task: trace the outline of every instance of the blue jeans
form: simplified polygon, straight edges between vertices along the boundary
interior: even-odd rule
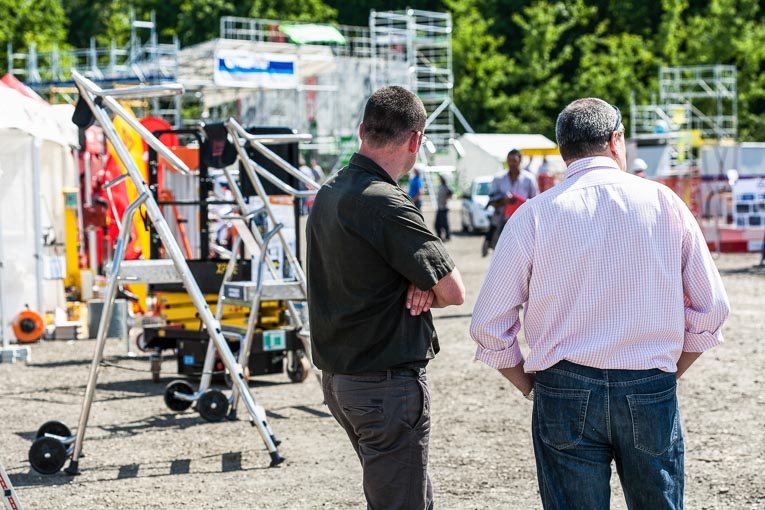
[[[535,377],[535,395],[532,430],[540,494],[544,509],[569,509],[606,510],[610,508],[610,492],[611,462],[615,461],[628,509],[683,509],[684,449],[676,392],[676,374],[653,370],[603,370],[562,361],[548,369],[537,373]]]

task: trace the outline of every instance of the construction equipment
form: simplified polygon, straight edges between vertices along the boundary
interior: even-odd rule
[[[104,90],[74,70],[72,76],[80,92],[80,99],[72,120],[83,129],[97,119],[128,172],[108,184],[113,185],[126,179],[131,179],[139,195],[126,210],[112,265],[109,272],[104,308],[99,325],[95,352],[90,371],[76,435],[71,449],[65,448],[66,457],[71,456],[71,461],[65,472],[71,475],[79,474],[79,460],[106,339],[106,334],[118,285],[122,282],[182,282],[193,302],[203,323],[225,366],[229,371],[251,417],[251,424],[256,427],[270,455],[272,468],[284,461],[277,449],[277,442],[269,427],[262,407],[257,404],[248,387],[243,368],[234,357],[221,331],[221,324],[213,315],[157,203],[109,117],[108,109],[131,125],[151,147],[162,155],[168,163],[181,172],[189,172],[188,167],[145,128],[131,117],[115,98],[170,96],[183,93],[183,87],[177,84]],[[123,261],[134,214],[139,207],[145,207],[146,216],[154,226],[170,259],[153,260]],[[63,464],[56,463],[45,471],[56,472]],[[39,471],[46,466],[33,463],[32,467]],[[67,445],[63,441],[59,441],[62,447]],[[42,436],[36,443],[49,436]]]
[[[221,166],[241,214],[225,216],[237,233],[219,293],[216,314],[218,318],[227,304],[249,308],[246,330],[240,338],[239,365],[248,366],[261,302],[271,300],[286,301],[292,325],[297,331],[303,345],[302,353],[298,352],[285,342],[283,330],[263,332],[263,350],[288,349],[288,374],[293,381],[303,381],[311,369],[320,377],[319,373],[310,360],[310,335],[294,303],[307,300],[306,280],[298,260],[282,233],[282,224],[277,222],[259,174],[263,173],[277,188],[290,195],[300,198],[314,196],[319,185],[266,147],[265,143],[291,143],[309,138],[309,135],[257,135],[249,133],[232,118],[225,124],[241,163],[262,205],[252,211],[228,166]],[[230,399],[226,400],[218,390],[210,389],[215,356],[214,344],[208,343],[199,389],[195,392],[188,391],[190,387],[185,381],[172,381],[165,390],[165,402],[172,410],[183,410],[196,401],[200,415],[211,421],[220,421],[228,412],[229,419],[235,419],[239,388],[234,386]],[[243,146],[248,143],[271,161],[311,189],[303,191],[294,188],[252,160]],[[243,243],[248,253],[259,255],[256,281],[230,281]],[[268,244],[274,237],[278,237],[292,273],[292,277],[285,277],[284,270],[280,273],[268,257]],[[254,218],[260,218],[260,225],[274,225],[271,230],[261,233]],[[270,280],[265,280],[264,269],[269,270]]]

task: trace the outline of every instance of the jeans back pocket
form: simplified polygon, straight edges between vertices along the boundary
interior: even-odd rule
[[[677,442],[681,435],[680,430],[678,407],[676,395],[676,385],[666,390],[656,393],[626,395],[632,419],[634,445],[636,449],[655,456],[661,455]]]
[[[590,394],[590,390],[580,389],[562,389],[549,387],[536,382],[535,387],[535,406],[539,428],[540,439],[546,444],[557,449],[564,449],[574,447],[581,441],[584,430],[586,415]]]

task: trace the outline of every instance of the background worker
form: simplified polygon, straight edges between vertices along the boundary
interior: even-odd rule
[[[560,153],[567,165],[565,180],[539,197],[522,205],[505,226],[475,307],[470,332],[478,345],[476,358],[499,371],[534,404],[532,431],[540,495],[545,509],[606,509],[610,507],[611,461],[615,462],[628,509],[679,509],[683,508],[684,446],[676,393],[677,380],[705,350],[722,342],[721,328],[730,313],[727,296],[698,224],[684,202],[668,187],[627,173],[624,128],[619,110],[598,98],[575,100],[560,113],[555,127]],[[520,327],[519,308],[524,305],[524,332],[530,351],[524,361],[517,337]]]
[[[508,170],[507,172],[494,178],[491,184],[489,196],[491,201],[489,205],[494,206],[494,213],[491,220],[489,229],[486,234],[482,248],[482,256],[486,256],[490,248],[494,247],[507,219],[505,215],[505,207],[516,202],[514,195],[526,200],[535,197],[538,193],[537,180],[533,174],[521,168],[522,152],[517,149],[513,149],[508,152],[506,159]]]
[[[427,227],[422,215],[396,181],[413,167],[422,138],[427,114],[418,97],[401,87],[382,87],[368,99],[359,131],[362,146],[346,166],[326,182],[318,192],[307,226],[307,269],[313,360],[323,372],[322,383],[326,403],[336,420],[345,430],[362,464],[363,487],[369,509],[424,509],[433,507],[432,486],[427,471],[430,426],[430,396],[424,368],[440,349],[429,307],[462,304],[465,290],[460,275],[443,244]]]
[[[435,231],[437,236],[444,241],[450,241],[450,236],[451,238],[448,216],[448,200],[452,198],[453,194],[452,190],[448,185],[443,175],[439,175],[439,179],[440,185],[437,194],[437,209],[435,223]]]
[[[423,186],[421,177],[418,170],[414,167],[411,171],[412,176],[411,177],[409,183],[408,195],[413,203],[417,208],[417,209],[421,209],[422,188]]]

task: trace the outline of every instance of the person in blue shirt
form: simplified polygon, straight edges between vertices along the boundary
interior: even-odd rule
[[[417,169],[412,169],[412,177],[409,183],[409,189],[408,194],[415,206],[419,209],[421,209],[422,201],[421,202],[422,188],[422,180]]]

